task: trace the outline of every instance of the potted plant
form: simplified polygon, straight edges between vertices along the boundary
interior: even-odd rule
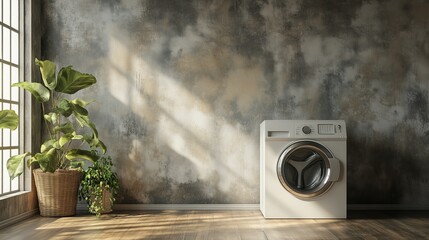
[[[84,172],[84,176],[80,186],[79,195],[80,200],[86,201],[89,207],[89,212],[94,213],[98,217],[103,213],[107,213],[112,211],[112,207],[115,200],[116,195],[119,188],[119,184],[118,177],[116,173],[112,171],[113,164],[110,156],[102,156],[99,160],[95,161],[91,167],[90,167]]]
[[[68,99],[75,93],[96,83],[96,78],[92,75],[79,72],[75,70],[70,66],[64,67],[56,74],[56,64],[50,60],[42,61],[35,58],[35,62],[40,68],[43,83],[29,82],[21,82],[11,85],[15,87],[20,87],[30,92],[35,99],[40,103],[48,136],[41,146],[40,152],[33,154],[27,161],[27,166],[36,165],[41,168],[33,170],[39,203],[39,208],[41,216],[66,216],[75,215],[79,184],[82,176],[81,166],[84,160],[94,161],[98,160],[98,151],[105,153],[106,147],[99,139],[95,125],[90,121],[86,107],[90,103],[78,98]],[[31,154],[27,152],[20,155],[12,156],[7,162],[7,168],[12,179],[18,176],[24,171],[24,159]]]

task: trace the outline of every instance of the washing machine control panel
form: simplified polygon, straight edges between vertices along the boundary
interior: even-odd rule
[[[301,125],[297,126],[296,133],[297,136],[310,135],[308,136],[321,135],[336,135],[341,134],[342,130],[341,125],[330,124],[328,123],[324,123],[322,124],[313,124],[315,125],[309,124]]]

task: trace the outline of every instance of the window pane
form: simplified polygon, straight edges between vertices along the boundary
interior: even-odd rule
[[[15,129],[17,130],[11,131],[11,146],[15,146],[15,147],[19,146],[19,128]]]
[[[3,167],[2,165],[3,171],[3,192],[9,192],[10,190],[10,180],[9,175],[7,171],[6,165],[8,158],[9,160],[10,154],[10,150],[3,150]]]
[[[10,30],[4,27],[3,28],[3,60],[10,61],[10,48],[11,50],[10,41]]]
[[[11,67],[12,71],[11,72],[11,85],[18,82],[19,80],[19,71],[17,67]],[[12,90],[11,95],[11,100],[14,101],[19,101],[19,88],[17,87],[11,87]]]
[[[13,179],[11,184],[12,186],[12,187],[11,191],[15,191],[19,190],[19,179],[18,177],[14,179]],[[14,156],[19,154],[18,150],[17,149],[13,149],[11,152],[11,156]]]
[[[1,63],[0,65],[0,86],[3,90],[3,84],[2,86],[3,78],[3,73]],[[3,92],[4,91],[0,90],[0,99],[4,98],[3,97]],[[0,48],[1,50],[1,46]]]
[[[18,147],[19,145],[19,126],[16,130],[12,131],[11,132],[11,146],[13,146]],[[17,104],[11,104],[11,109],[15,111],[18,115],[19,112],[19,109]]]
[[[3,0],[3,23],[4,23],[8,25],[10,25],[10,0]]]
[[[2,58],[3,54],[2,56],[3,50],[2,46],[3,40],[3,36],[2,38],[3,34],[1,30],[0,32],[0,58]]]
[[[3,155],[3,150],[0,150],[0,166],[2,166],[3,162],[2,164],[3,160],[3,156],[2,153]],[[3,193],[1,189],[1,187],[3,183],[3,179],[4,178],[0,177],[0,194],[1,194]],[[2,171],[0,168],[0,176],[2,176]]]
[[[11,26],[16,29],[20,28],[19,27],[19,10],[18,6],[19,2],[18,0],[12,0],[12,6],[11,11],[12,9],[11,16]]]
[[[10,129],[3,129],[3,146],[5,147],[9,147],[10,145],[10,137],[11,139],[10,135],[11,131]]]
[[[3,142],[2,140],[3,145],[1,145],[6,147],[10,146],[10,130],[8,129],[3,129],[2,132],[3,130],[2,138]],[[3,105],[3,109],[5,110],[9,110],[10,108],[10,104],[5,103],[1,104]]]
[[[11,34],[11,62],[15,64],[18,64],[19,62],[19,38],[18,33],[12,31]]]
[[[3,94],[2,98],[8,100],[10,100],[10,78],[11,80],[10,71],[10,66],[6,64],[3,64],[3,87],[2,85]]]

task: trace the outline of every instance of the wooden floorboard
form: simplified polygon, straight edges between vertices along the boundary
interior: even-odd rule
[[[82,214],[73,217],[51,218],[35,216],[19,223],[0,230],[0,239],[10,240],[19,239],[50,239],[54,240],[73,239],[127,239],[200,240],[264,240],[289,239],[429,239],[429,212],[422,211],[418,212],[355,212],[349,213],[349,219],[345,220],[339,219],[264,219],[259,211],[180,211],[168,210],[166,211],[127,211],[108,214],[98,218],[92,215]]]

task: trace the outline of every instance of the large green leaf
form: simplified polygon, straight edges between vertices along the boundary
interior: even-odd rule
[[[11,110],[1,110],[0,113],[0,128],[7,128],[13,130],[14,130],[18,127],[19,119],[19,118],[15,111]]]
[[[70,65],[61,69],[58,74],[58,80],[57,85],[55,89],[57,92],[68,93],[66,94],[71,94],[75,93],[80,90],[88,87],[96,83],[96,79],[93,75],[89,74],[82,73],[73,69]]]
[[[75,115],[88,116],[88,111],[83,107],[77,104],[75,104],[71,102],[69,102],[74,114]]]
[[[107,148],[105,144],[100,139],[96,146],[97,147],[101,148],[102,149],[102,153],[105,154],[107,150]]]
[[[72,139],[77,140],[82,140],[84,137],[83,136],[78,134],[75,132],[73,132],[72,135],[73,136]]]
[[[46,87],[39,83],[25,82],[21,82],[11,85],[14,87],[20,87],[28,91],[35,97],[37,101],[42,102],[47,102],[50,98],[50,93],[48,89]]]
[[[66,134],[62,136],[61,136],[58,142],[60,143],[58,144],[62,147],[66,144],[72,140],[73,136],[72,134]]]
[[[7,169],[10,177],[13,179],[22,174],[24,170],[24,158],[31,154],[28,152],[26,152],[26,153],[18,155],[12,157],[7,160]]]
[[[51,123],[55,123],[56,122],[58,118],[58,114],[54,112],[50,112],[50,113],[44,115],[44,119],[49,122]]]
[[[60,132],[64,134],[70,134],[74,132],[75,132],[75,130],[73,126],[70,122],[68,122],[63,124],[62,124],[58,126],[55,126],[53,129],[54,133],[56,133]]]
[[[73,110],[70,103],[67,99],[62,99],[57,106],[54,111],[55,111],[61,114],[65,117],[69,117],[73,112]]]
[[[54,139],[50,139],[46,141],[41,145],[40,151],[42,152],[42,153],[53,148],[54,146],[55,148],[55,143],[58,142]]]
[[[89,127],[90,121],[88,116],[82,115],[78,113],[74,114],[74,115],[77,121],[81,127],[85,126]]]
[[[56,64],[51,61],[47,60],[43,61],[39,60],[36,58],[35,60],[36,66],[37,64],[40,68],[40,70],[42,77],[43,81],[46,87],[50,89],[51,90],[55,89],[57,82],[55,74],[56,68]]]
[[[58,164],[58,160],[56,154],[57,149],[53,148],[48,151],[43,153],[37,153],[34,157],[35,160],[31,161],[33,162],[37,162],[44,173],[45,172],[50,172],[54,173],[57,168]]]
[[[65,157],[69,160],[79,159],[83,159],[88,160],[94,162],[95,160],[96,162],[99,157],[95,151],[84,150],[80,149],[70,149]]]
[[[74,115],[77,121],[81,127],[85,126],[90,128],[93,131],[94,135],[98,137],[98,132],[95,126],[95,124],[90,121],[88,115],[88,111],[84,108],[76,104],[74,104],[70,102],[70,105],[72,109]]]
[[[61,114],[65,117],[69,117],[72,113],[77,117],[80,118],[86,116],[88,116],[88,112],[83,106],[79,105],[81,103],[75,103],[66,99],[62,99],[56,108],[55,111]],[[81,126],[86,125],[82,123],[81,123],[78,118],[78,120]]]
[[[37,162],[37,160],[33,157],[32,157],[28,159],[27,162],[27,166],[30,167],[33,162]]]
[[[85,164],[84,160],[78,160],[74,161],[70,161],[70,169],[77,169],[79,170],[82,169],[82,171]]]
[[[76,104],[82,107],[86,107],[89,104],[95,101],[96,100],[93,100],[89,102],[83,100],[78,98],[75,99],[71,101],[70,102],[74,104]]]
[[[97,136],[93,134],[94,135],[86,135],[83,137],[83,141],[85,141],[90,147],[90,148],[95,150],[95,149],[99,148],[101,149],[103,154],[105,154],[107,150],[107,148],[105,144],[100,140],[99,140]]]

